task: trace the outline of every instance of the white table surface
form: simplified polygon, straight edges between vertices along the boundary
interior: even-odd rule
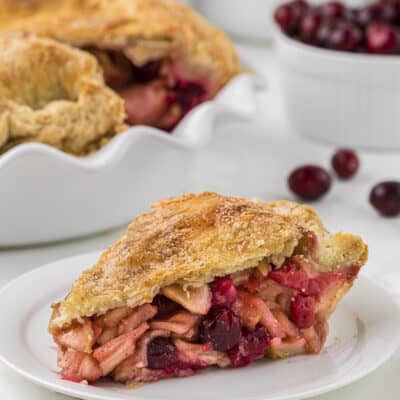
[[[304,162],[320,163],[329,166],[329,161],[333,148],[310,143],[294,135],[287,123],[279,92],[278,69],[271,50],[264,47],[247,45],[241,47],[242,52],[268,81],[268,91],[258,94],[259,112],[255,122],[219,121],[215,137],[208,147],[197,155],[191,181],[186,191],[214,190],[225,193],[242,195],[250,197],[257,196],[264,199],[291,198],[285,183],[287,175],[293,167]],[[347,230],[361,234],[370,246],[370,262],[362,272],[380,279],[400,302],[400,263],[395,253],[400,243],[400,219],[391,220],[378,217],[367,203],[367,196],[373,183],[386,178],[400,178],[400,154],[362,154],[362,168],[357,178],[347,183],[335,182],[329,195],[315,205],[329,228]],[[28,248],[0,250],[0,286],[30,269],[58,259],[103,248],[113,243],[122,230],[116,230],[88,238],[83,238],[63,243]],[[358,382],[329,394],[319,396],[318,400],[375,400],[379,398],[390,400],[399,399],[400,387],[400,350],[395,356],[375,372]],[[0,400],[19,399],[35,400],[66,399],[70,398],[48,391],[32,384],[0,364]],[[48,290],[44,281],[42,290]]]

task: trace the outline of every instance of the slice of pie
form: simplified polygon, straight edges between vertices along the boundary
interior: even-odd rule
[[[227,81],[240,72],[240,66],[235,49],[231,41],[222,33],[189,8],[170,0],[64,0],[59,2],[52,0],[0,0],[0,32],[12,32],[19,31],[52,37],[85,50],[96,56],[102,67],[104,76],[108,85],[119,93],[124,100],[129,123],[150,125],[166,130],[172,130],[187,112],[199,104],[214,97]]]
[[[285,201],[266,203],[208,193],[185,196],[156,203],[150,212],[138,216],[119,240],[102,254],[96,265],[82,273],[65,299],[54,305],[49,330],[58,346],[58,363],[62,379],[93,382],[106,375],[119,382],[150,382],[173,376],[190,376],[209,366],[228,367],[242,367],[261,357],[282,358],[306,353],[318,355],[328,334],[327,319],[339,301],[350,288],[367,258],[367,247],[359,237],[345,233],[329,234],[312,208]]]

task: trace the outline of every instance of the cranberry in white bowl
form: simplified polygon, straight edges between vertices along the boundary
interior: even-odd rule
[[[343,146],[374,149],[400,149],[400,115],[398,108],[400,97],[400,3],[392,3],[388,0],[383,3],[375,3],[357,8],[350,8],[338,2],[323,3],[317,6],[301,1],[286,4],[275,10],[274,17],[273,31],[278,58],[281,84],[288,116],[294,131],[304,136],[320,141]],[[389,10],[398,10],[391,17]]]

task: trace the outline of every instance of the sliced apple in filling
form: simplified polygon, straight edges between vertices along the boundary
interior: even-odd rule
[[[210,366],[242,368],[257,359],[265,357],[275,359],[304,354],[319,354],[328,335],[328,318],[341,298],[351,287],[367,257],[367,248],[358,237],[340,233],[333,236],[315,225],[318,221],[310,208],[283,202],[279,205],[283,208],[278,212],[275,206],[209,194],[197,196],[185,197],[178,211],[174,202],[161,205],[136,219],[121,240],[103,254],[96,266],[84,272],[65,301],[55,305],[50,325],[50,331],[59,349],[58,363],[62,378],[77,382],[84,381],[93,382],[102,377],[108,376],[119,382],[150,382],[173,376],[188,376]],[[106,292],[110,295],[105,302],[115,302],[116,296],[126,295],[125,301],[100,312]],[[171,269],[171,258],[180,263],[178,280],[166,279]],[[286,253],[281,239],[274,243],[272,238],[281,235],[287,231],[287,243],[291,243]],[[276,246],[275,255],[262,247],[262,256],[256,256],[259,246]],[[241,268],[228,263],[226,269],[220,266],[234,260],[242,260]],[[294,219],[286,219],[284,206],[290,207]],[[131,293],[142,296],[142,304],[137,304]],[[246,228],[241,232],[234,229],[244,221]],[[199,198],[208,203],[203,209]],[[203,267],[211,261],[214,268]],[[153,274],[157,262],[157,279]],[[197,230],[186,231],[193,225]],[[237,243],[246,244],[239,249]],[[136,263],[135,272],[130,268]]]
[[[62,369],[61,377],[75,381],[93,381],[112,372],[117,381],[151,381],[173,375],[191,375],[197,370],[213,365],[224,367],[231,366],[235,367],[247,365],[253,360],[267,355],[272,358],[281,358],[306,353],[319,353],[327,336],[327,318],[341,296],[352,285],[360,267],[350,266],[337,272],[316,272],[304,257],[297,264],[298,256],[287,259],[279,269],[271,265],[269,274],[261,275],[257,267],[246,270],[247,279],[235,286],[235,275],[218,278],[206,286],[184,288],[177,285],[164,288],[153,304],[147,304],[134,308],[124,307],[111,310],[99,317],[92,318],[53,335],[62,355],[59,364]],[[162,301],[173,310],[164,316]]]
[[[213,97],[218,87],[212,77],[190,73],[185,68],[184,63],[172,59],[167,56],[162,59],[150,60],[138,66],[136,58],[132,57],[132,52],[128,52],[122,48],[121,50],[98,48],[93,47],[84,49],[95,55],[101,66],[106,84],[116,91],[125,100],[125,110],[127,114],[127,123],[134,125],[151,125],[168,131],[172,130],[181,119],[192,109],[199,104]]]

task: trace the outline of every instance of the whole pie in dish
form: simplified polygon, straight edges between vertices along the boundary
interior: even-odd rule
[[[332,234],[327,231],[312,208],[285,201],[267,203],[223,196],[212,192],[164,200],[154,204],[151,211],[137,217],[118,241],[102,254],[96,265],[82,273],[65,299],[53,306],[49,329],[58,347],[58,364],[62,378],[78,382],[94,382],[106,376],[120,382],[150,382],[173,376],[182,377],[192,375],[210,366],[241,368],[262,357],[281,358],[302,354],[316,354],[320,352],[328,333],[327,319],[339,301],[351,287],[361,268],[367,260],[367,247],[359,237],[345,233]]]
[[[0,0],[0,32],[11,32],[18,31],[48,36],[81,48],[95,55],[101,65],[106,83],[117,92],[124,100],[129,123],[150,125],[166,130],[172,130],[185,114],[197,105],[211,98],[234,76],[240,71],[239,61],[233,44],[226,36],[189,8],[170,0],[65,0],[58,2],[51,0]]]
[[[67,152],[78,155],[86,154],[99,147],[122,128],[125,116],[123,100],[105,85],[99,66],[95,58],[80,50],[50,39],[27,37],[0,37],[0,152],[3,152],[19,144],[27,142],[39,142],[48,144]]]

